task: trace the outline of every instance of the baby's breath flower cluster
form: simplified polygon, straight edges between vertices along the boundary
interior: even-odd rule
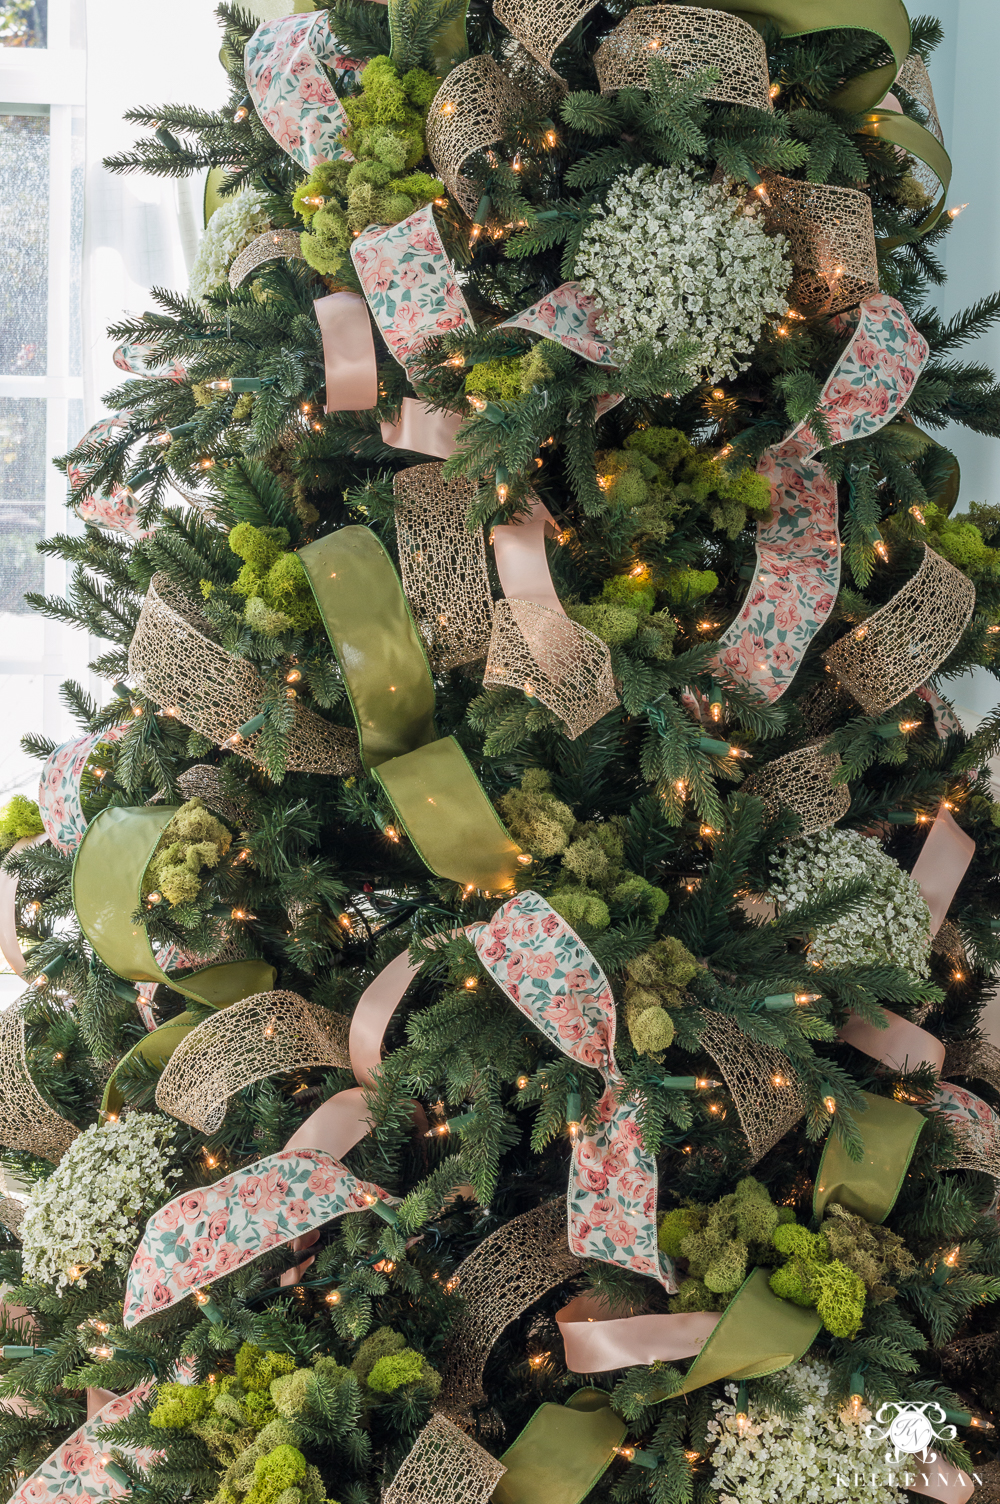
[[[865,1434],[872,1421],[872,1414],[863,1404],[856,1419],[830,1398],[832,1370],[823,1360],[806,1358],[784,1372],[804,1402],[801,1415],[793,1420],[752,1415],[742,1436],[735,1422],[736,1385],[727,1386],[728,1401],[716,1401],[716,1413],[708,1428],[716,1471],[711,1484],[719,1495],[719,1504],[757,1504],[780,1499],[783,1504],[902,1504],[907,1494],[894,1485],[900,1470],[888,1468],[884,1458],[885,1442]]]
[[[226,280],[230,266],[235,257],[261,233],[269,227],[270,220],[262,208],[266,196],[254,189],[246,189],[222,204],[214,211],[204,231],[190,276],[189,291],[193,298],[200,301],[215,287]]]
[[[80,1133],[67,1150],[53,1174],[34,1186],[21,1228],[25,1283],[54,1284],[58,1291],[72,1283],[84,1289],[87,1271],[111,1264],[127,1271],[140,1235],[139,1222],[170,1198],[169,1182],[178,1172],[168,1169],[169,1145],[176,1129],[164,1115],[135,1113],[116,1123],[95,1125]]]
[[[919,977],[927,976],[930,947],[930,914],[917,883],[884,852],[876,840],[856,832],[832,829],[790,842],[775,872],[770,894],[782,905],[793,908],[817,896],[822,890],[859,878],[868,882],[873,890],[863,910],[818,928],[810,940],[809,958],[825,966],[892,963]]]
[[[686,368],[691,375],[711,381],[734,376],[750,362],[738,359],[756,346],[767,315],[787,312],[785,292],[793,272],[785,255],[786,237],[768,235],[754,213],[744,212],[742,193],[700,182],[680,167],[643,167],[613,183],[604,208],[596,207],[576,257],[575,270],[584,292],[594,297],[601,311],[600,324],[620,360],[628,359],[645,340],[664,350],[684,335],[698,342]]]

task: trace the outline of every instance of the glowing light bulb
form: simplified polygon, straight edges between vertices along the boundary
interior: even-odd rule
[[[232,387],[231,379],[227,378],[216,378],[204,384],[207,389],[213,391],[223,393],[231,391]]]
[[[501,482],[496,485],[496,492],[498,501],[501,505],[505,503],[509,494],[508,487],[506,483]]]
[[[529,1365],[536,1370],[542,1366],[550,1355],[548,1352],[532,1355],[529,1359]]]
[[[909,508],[910,514],[914,517],[921,526],[926,525],[924,515],[919,506],[914,505]]]
[[[324,1297],[325,1303],[332,1306],[340,1303],[342,1299],[341,1291],[337,1290],[332,1290]]]
[[[235,112],[232,118],[234,124],[239,124],[249,117],[249,109],[242,104]]]
[[[711,393],[712,400],[719,401],[724,400],[725,394],[723,389],[719,388],[714,388]]]
[[[770,86],[769,91],[769,97],[773,100],[777,98],[781,91],[781,85],[776,83]]]
[[[521,1074],[516,1079],[516,1083],[515,1083],[519,1090],[523,1090],[526,1089],[530,1082],[529,1076],[525,1074]]]
[[[444,364],[449,367],[458,368],[464,367],[465,363],[465,358],[463,354],[458,353],[445,360]]]
[[[728,755],[734,758],[743,760],[752,758],[753,754],[744,748],[737,747],[730,745]]]
[[[533,859],[531,855],[526,853],[520,853],[517,858],[518,863],[524,866],[530,865]]]
[[[464,984],[465,990],[475,990],[478,985],[478,978],[473,976],[465,978]]]
[[[919,729],[922,723],[919,721],[904,721],[899,723],[899,731],[904,734],[914,730]]]
[[[455,114],[457,106],[454,101],[447,100],[442,103],[440,109],[440,113],[445,116],[450,116]]]
[[[546,147],[552,149],[556,147],[558,143],[558,138],[556,133],[553,129],[546,132],[544,139]]]
[[[385,835],[391,840],[398,843],[400,838],[398,833],[392,825],[385,828]]]
[[[968,207],[968,203],[963,203],[963,204],[949,208],[946,212],[948,217],[953,221],[962,213],[964,209]]]
[[[468,394],[466,399],[474,412],[479,413],[484,412],[487,406],[487,400],[475,394]]]
[[[823,1104],[825,1109],[830,1116],[835,1115],[837,1108],[836,1098],[831,1094],[823,1096]]]
[[[883,562],[888,562],[889,558],[889,550],[884,540],[880,539],[874,543],[874,551]]]
[[[213,458],[209,457],[204,457],[198,461],[198,467],[204,471],[214,468],[215,462]]]
[[[772,1078],[772,1083],[776,1088],[781,1089],[787,1085],[787,1080],[782,1074],[775,1074]]]
[[[632,1462],[635,1456],[635,1448],[628,1446],[616,1447],[616,1455],[624,1460]]]
[[[700,826],[699,833],[702,838],[710,838],[718,835],[718,831],[709,825],[704,823]]]
[[[822,995],[812,992],[795,992],[795,1003],[800,1006],[807,1006],[813,1002],[821,1000]]]

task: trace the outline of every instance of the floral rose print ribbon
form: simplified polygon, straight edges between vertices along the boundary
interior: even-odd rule
[[[936,733],[941,741],[951,734],[962,734],[964,729],[951,704],[943,699],[928,683],[915,690],[918,697],[925,701],[931,708]]]
[[[21,1483],[11,1496],[8,1504],[97,1504],[101,1501],[129,1497],[130,1488],[106,1474],[102,1459],[111,1460],[107,1450],[97,1438],[98,1430],[128,1416],[137,1404],[145,1399],[153,1387],[151,1380],[120,1397],[114,1396],[91,1418],[56,1449],[35,1472]],[[116,1450],[132,1458],[143,1468],[148,1468],[163,1454],[155,1449],[117,1446]]]
[[[395,359],[405,367],[410,365],[430,337],[465,327],[473,328],[473,319],[443,246],[430,203],[396,225],[368,228],[352,242],[351,256],[372,315]]]
[[[175,358],[164,364],[156,364],[153,359],[157,347],[154,343],[126,342],[116,348],[113,354],[114,364],[120,369],[136,376],[146,376],[167,379],[179,384],[185,382],[187,378],[186,368],[181,361]]]
[[[789,686],[813,637],[831,613],[839,586],[840,554],[836,487],[825,468],[811,459],[824,445],[806,423],[799,424],[782,443],[767,450],[756,468],[772,485],[772,510],[769,520],[758,525],[755,575],[743,607],[719,643],[718,664],[730,677],[759,691],[770,702],[777,700]],[[883,294],[861,303],[858,325],[840,362],[825,385],[818,406],[829,427],[831,444],[867,436],[887,424],[904,406],[928,354],[928,346],[897,301]]]
[[[614,367],[618,364],[610,347],[600,339],[597,324],[599,313],[594,298],[583,293],[577,282],[567,282],[527,309],[502,323],[499,328],[520,327],[549,339],[556,340],[588,361],[599,365]]]
[[[108,496],[89,494],[74,502],[74,509],[81,520],[140,538],[149,537],[154,530],[140,528],[133,495],[129,488],[117,485],[112,487]],[[128,426],[128,413],[116,412],[92,426],[80,442],[87,445],[108,442],[114,439],[117,433]],[[70,464],[67,468],[67,476],[72,490],[79,490],[86,482],[95,466]]]
[[[262,24],[254,33],[245,49],[245,75],[248,92],[264,127],[279,146],[308,174],[318,162],[354,159],[341,142],[350,124],[327,74],[328,69],[345,88],[353,89],[363,65],[345,55],[329,25],[327,11],[321,10],[311,14],[296,14]]]
[[[483,966],[512,1001],[565,1055],[602,1073],[607,1087],[596,1108],[597,1125],[590,1131],[581,1131],[573,1146],[568,1192],[569,1246],[575,1255],[615,1263],[657,1279],[669,1293],[676,1290],[673,1265],[658,1249],[656,1222],[657,1169],[654,1156],[645,1149],[635,1101],[619,1097],[624,1084],[614,1057],[615,1009],[611,988],[600,966],[572,929],[538,894],[526,890],[502,906],[488,923],[469,932]]]
[[[168,1309],[193,1292],[273,1249],[285,1246],[347,1212],[367,1210],[377,1202],[394,1204],[394,1199],[374,1183],[359,1180],[331,1155],[306,1148],[280,1151],[202,1189],[177,1196],[150,1219],[129,1271],[122,1320],[128,1328],[157,1311]]]
[[[75,851],[87,830],[87,821],[82,810],[80,788],[83,771],[95,747],[100,743],[120,741],[128,729],[127,724],[67,741],[54,750],[44,765],[40,782],[38,800],[40,815],[47,834],[54,845],[66,855]]]

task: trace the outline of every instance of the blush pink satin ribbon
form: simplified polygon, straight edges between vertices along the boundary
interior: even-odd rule
[[[545,534],[547,529],[557,534],[558,528],[550,513],[540,500],[534,498],[529,516],[514,523],[497,525],[493,530],[492,540],[497,568],[504,594],[509,599],[525,600],[564,615],[564,609],[555,591],[545,552]]]
[[[366,410],[375,406],[378,399],[378,382],[375,349],[367,306],[363,298],[353,293],[343,291],[315,300],[314,308],[321,332],[324,356],[326,388],[326,412]]]
[[[976,850],[975,840],[959,827],[948,810],[942,805],[939,809],[931,830],[911,874],[919,886],[930,911],[930,932],[932,936],[937,933],[946,916],[951,903]]]
[[[376,354],[367,304],[363,298],[351,292],[339,292],[314,301],[314,307],[323,342],[326,390],[325,412],[370,410],[377,405],[379,396]],[[423,402],[407,397],[402,400],[399,419],[395,423],[384,420],[380,425],[382,437],[387,446],[445,459],[456,449],[456,436],[463,420],[460,414],[438,411]]]
[[[16,902],[17,876],[0,871],[0,952],[15,973],[20,976],[24,975],[26,964],[17,936],[17,906]],[[47,834],[39,834],[33,837],[27,837],[17,840],[6,855],[11,856],[47,840]]]
[[[966,1504],[974,1492],[974,1481],[967,1474],[955,1468],[940,1456],[936,1463],[923,1465],[916,1458],[912,1459],[913,1472],[904,1464],[897,1475],[897,1481],[904,1484],[910,1491],[937,1500],[941,1504]],[[917,1481],[910,1482],[911,1477]]]
[[[658,1314],[623,1315],[611,1309],[601,1298],[582,1294],[557,1311],[555,1318],[564,1342],[566,1366],[571,1373],[605,1372],[627,1366],[673,1360],[697,1355],[718,1323],[719,1312],[699,1312],[680,1315]]]

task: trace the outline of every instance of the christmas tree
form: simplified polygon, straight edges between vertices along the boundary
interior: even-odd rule
[[[1000,391],[960,350],[1000,315],[1000,293],[946,324],[934,310],[949,171],[926,69],[941,28],[892,1],[760,6],[749,25],[732,6],[345,0],[264,24],[222,5],[228,97],[218,113],[157,104],[133,117],[146,134],[111,169],[181,176],[209,168],[216,199],[189,291],[157,290],[154,309],[114,329],[123,379],[103,420],[63,462],[79,529],[41,545],[74,566],[69,595],[30,603],[101,638],[105,704],[64,686],[82,734],[64,747],[26,737],[43,766],[38,805],[19,797],[2,814],[2,949],[29,989],[0,1022],[3,1332],[0,1456],[16,1504],[142,1495],[156,1504],[576,1503],[649,1500],[966,1497],[990,1486],[1000,1263],[1000,1057],[980,1018],[1000,951],[1000,813],[985,766],[1000,746],[1000,716],[967,736],[944,697],[949,679],[995,662],[1000,621],[1000,510],[957,512],[958,462],[934,436],[952,421],[1000,434]]]

